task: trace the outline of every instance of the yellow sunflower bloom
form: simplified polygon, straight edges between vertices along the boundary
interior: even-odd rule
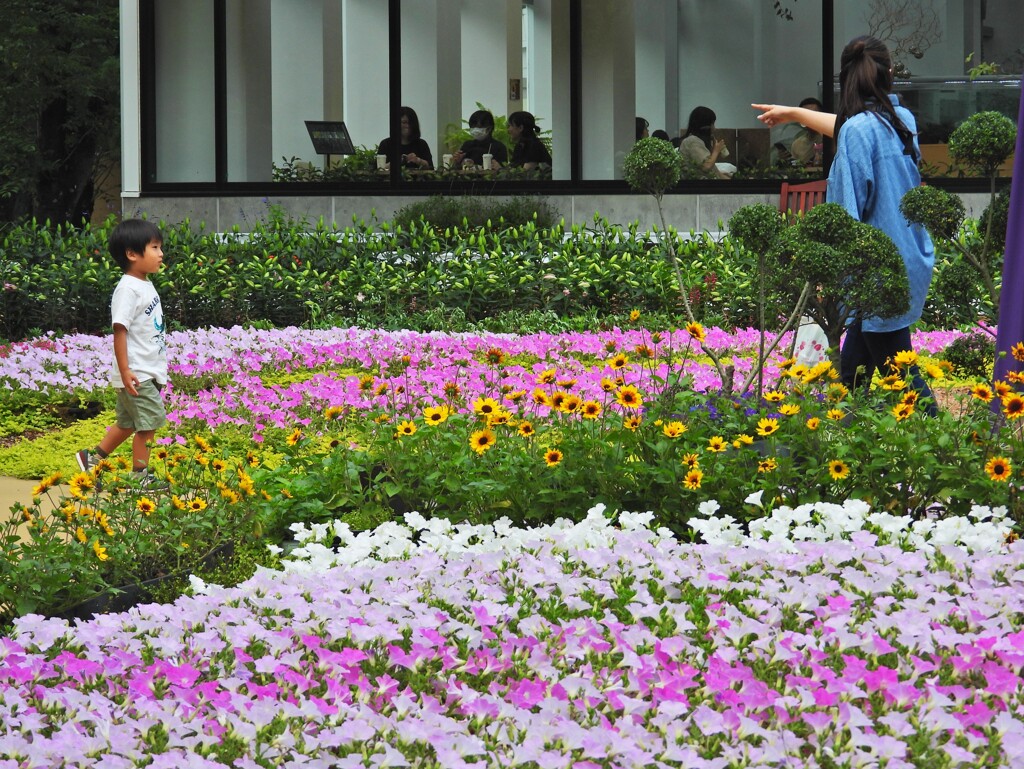
[[[690,468],[699,468],[699,455],[695,453],[687,453],[682,458],[680,463]]]
[[[786,396],[784,392],[776,390],[769,390],[764,392],[762,396],[765,401],[774,403],[775,402],[780,402],[784,400]]]
[[[583,402],[580,408],[580,412],[583,418],[593,420],[598,418],[602,412],[602,405],[597,401],[589,400]]]
[[[87,536],[83,527],[80,526],[76,528],[75,535],[76,538],[79,542],[84,544],[87,540]]]
[[[769,473],[776,469],[778,465],[777,461],[773,458],[768,457],[759,461],[758,466],[758,473]]]
[[[994,397],[992,389],[985,384],[980,383],[971,388],[971,394],[973,398],[980,400],[985,403],[989,403]]]
[[[1007,482],[1012,474],[1012,464],[1010,460],[1002,456],[998,456],[990,459],[985,466],[985,470],[991,480],[999,482]]]
[[[742,447],[752,445],[754,441],[753,437],[747,434],[740,434],[734,439],[733,444],[734,448],[741,449]]]
[[[517,430],[519,435],[525,438],[529,438],[535,435],[535,429],[531,423],[527,421],[523,421],[519,423]]]
[[[479,397],[473,403],[473,409],[476,414],[480,416],[486,417],[495,413],[500,409],[500,405],[493,399],[488,397]]]
[[[696,490],[700,488],[703,477],[703,473],[699,468],[693,467],[685,474],[683,482],[684,487],[689,490]]]
[[[693,339],[700,343],[704,342],[706,338],[705,328],[699,323],[695,322],[691,322],[686,325],[685,329],[692,339]]]
[[[786,416],[792,416],[798,414],[800,411],[800,406],[796,404],[782,404],[779,408],[780,413]]]
[[[756,431],[760,436],[765,437],[771,435],[779,429],[779,425],[778,420],[771,418],[763,418],[759,420]]]
[[[547,369],[538,374],[536,381],[537,384],[550,384],[554,382],[557,376],[557,372],[556,369]]]
[[[550,406],[551,404],[550,398],[544,390],[538,388],[533,391],[531,396],[533,403],[540,406]]]
[[[663,434],[667,437],[673,439],[680,437],[689,429],[681,421],[673,421],[664,424],[662,428]]]
[[[211,464],[212,469],[218,472],[222,472],[227,469],[228,466],[226,461],[218,458],[214,460]]]
[[[505,354],[500,348],[489,348],[485,354],[485,359],[488,364],[493,365],[501,365],[505,360]]]
[[[841,480],[847,477],[850,472],[849,466],[841,460],[831,460],[828,464],[829,472],[833,480]]]
[[[905,350],[897,353],[892,359],[892,365],[900,367],[905,367],[915,365],[918,361],[918,354],[911,350]]]
[[[631,322],[635,322],[639,319],[641,315],[640,310],[636,309],[630,310],[629,318]]]
[[[408,420],[404,420],[399,423],[396,429],[396,436],[410,436],[416,433],[417,428],[414,422]]]
[[[1019,342],[1011,348],[1011,354],[1013,355],[1014,359],[1020,362],[1024,362],[1024,342]]]
[[[718,453],[725,452],[727,448],[727,444],[722,436],[712,436],[709,440],[707,450],[713,453]]]
[[[640,407],[643,402],[642,396],[634,385],[620,387],[616,393],[616,402],[624,408],[631,408],[635,409]]]
[[[627,367],[629,359],[624,353],[618,353],[607,361],[607,365],[613,370],[617,371]]]
[[[941,380],[945,378],[945,373],[941,367],[933,364],[926,364],[923,368],[929,377],[936,380]]]
[[[611,379],[607,377],[603,377],[600,382],[600,386],[603,391],[607,393],[613,392],[617,388],[617,384]]]
[[[906,403],[900,403],[892,408],[891,412],[898,422],[906,420],[914,413],[915,409],[913,405]]]
[[[451,413],[450,409],[446,404],[434,407],[427,407],[424,411],[424,418],[427,424],[433,426],[440,425],[448,419]]]
[[[211,444],[204,437],[197,435],[193,439],[195,444],[201,451],[205,453],[209,453],[212,449]]]
[[[836,421],[840,421],[845,418],[846,414],[843,410],[835,408],[829,409],[826,413],[826,417],[831,420]]]
[[[146,497],[142,497],[137,500],[136,505],[137,510],[147,516],[153,513],[156,509],[156,504],[150,499]]]
[[[1010,420],[1015,420],[1024,415],[1024,397],[1016,393],[1012,393],[1002,398],[1002,409],[1005,416]]]
[[[553,410],[565,412],[565,404],[568,397],[567,393],[560,391],[554,391],[550,397],[550,404]]]
[[[554,467],[561,463],[564,454],[558,449],[550,449],[545,452],[544,458],[545,462],[548,467]]]
[[[481,455],[495,444],[496,440],[495,433],[488,429],[482,429],[471,434],[470,441],[470,446],[473,451]]]
[[[625,428],[631,431],[636,431],[642,423],[642,417],[638,415],[633,415],[625,418],[623,424]]]
[[[324,417],[326,420],[330,420],[334,419],[344,413],[344,408],[341,406],[333,405],[326,408],[324,413]]]
[[[192,512],[201,512],[206,509],[208,505],[206,501],[200,497],[197,497],[189,500],[187,509]]]
[[[294,446],[298,444],[302,439],[303,435],[300,429],[296,426],[286,439],[286,443],[290,446]]]

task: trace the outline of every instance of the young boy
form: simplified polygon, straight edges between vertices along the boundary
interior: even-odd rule
[[[75,456],[82,472],[88,472],[100,459],[104,459],[128,438],[132,436],[133,470],[136,478],[146,487],[162,485],[148,470],[150,443],[157,429],[165,423],[166,417],[161,391],[167,380],[166,347],[160,297],[148,277],[160,269],[163,261],[162,236],[158,228],[147,220],[129,219],[119,224],[110,235],[109,252],[124,272],[111,298],[114,358],[111,382],[118,391],[116,407],[116,424],[108,428],[105,436],[95,448],[79,450]]]

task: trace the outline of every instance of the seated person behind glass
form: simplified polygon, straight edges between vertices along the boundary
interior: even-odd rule
[[[492,133],[495,125],[493,116],[488,110],[478,110],[469,117],[469,132],[473,138],[463,144],[457,152],[453,153],[452,160],[452,167],[457,169],[465,167],[482,166],[484,154],[492,155],[491,168],[486,170],[496,170],[508,161],[507,149],[503,143],[494,139]]]
[[[418,117],[412,108],[404,106],[400,110],[401,138],[400,154],[403,167],[414,170],[429,170],[433,169],[432,155],[429,147],[425,141],[421,138]],[[377,154],[388,156],[390,165],[391,151],[393,146],[391,137],[387,137],[378,145]]]
[[[704,173],[713,177],[727,179],[731,177],[731,173],[719,168],[719,159],[728,157],[724,139],[716,138],[713,133],[717,117],[713,110],[702,105],[691,110],[685,136],[679,146],[679,153],[694,166]],[[720,165],[735,172],[735,168],[723,163]]]
[[[801,124],[801,130],[794,138],[790,146],[789,151],[793,165],[803,166],[810,165],[820,165],[823,139],[821,134]],[[809,97],[800,102],[799,107],[818,112],[822,112],[824,108],[822,104],[817,98]]]
[[[540,129],[536,124],[534,116],[530,112],[516,111],[509,116],[507,125],[510,139],[515,143],[509,165],[527,170],[550,169],[552,162],[552,158],[547,148],[539,136]]]

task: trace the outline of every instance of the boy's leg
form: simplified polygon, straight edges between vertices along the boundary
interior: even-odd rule
[[[150,441],[152,441],[155,435],[155,430],[135,431],[132,445],[133,463],[133,471],[138,472],[145,471],[148,467],[150,455]]]
[[[111,453],[134,433],[133,429],[113,425],[109,427],[104,437],[96,447],[102,452],[99,456],[104,456]]]

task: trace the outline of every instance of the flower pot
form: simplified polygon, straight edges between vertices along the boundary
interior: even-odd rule
[[[174,575],[166,575],[135,584],[126,585],[109,589],[69,607],[55,616],[70,620],[76,619],[88,620],[99,614],[122,612],[152,599],[152,590]]]

